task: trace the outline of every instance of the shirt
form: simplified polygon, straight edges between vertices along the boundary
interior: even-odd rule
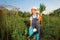
[[[38,14],[38,16],[34,15],[33,14],[30,18],[31,21],[34,17],[35,18],[37,18],[38,20],[39,16]],[[33,17],[33,18],[32,18],[32,17]]]

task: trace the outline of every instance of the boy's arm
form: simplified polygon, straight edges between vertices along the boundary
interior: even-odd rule
[[[38,22],[41,22],[42,20],[42,14],[40,14],[38,18]]]
[[[32,27],[32,17],[30,17],[30,27]]]
[[[32,25],[32,20],[30,20],[30,28]]]

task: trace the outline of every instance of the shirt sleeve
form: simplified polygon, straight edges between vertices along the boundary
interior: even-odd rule
[[[32,16],[31,15],[30,20],[32,20]]]

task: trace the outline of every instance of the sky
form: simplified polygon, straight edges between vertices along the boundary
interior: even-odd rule
[[[49,12],[56,9],[60,8],[60,0],[0,0],[0,5],[12,5],[16,7],[20,8],[21,11],[31,11],[29,10],[33,7],[35,7],[39,8],[41,2],[42,3],[46,6],[46,8],[45,12]]]

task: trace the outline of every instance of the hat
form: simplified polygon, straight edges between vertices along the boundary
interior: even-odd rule
[[[37,11],[37,8],[36,7],[32,7],[32,9],[36,9]]]

